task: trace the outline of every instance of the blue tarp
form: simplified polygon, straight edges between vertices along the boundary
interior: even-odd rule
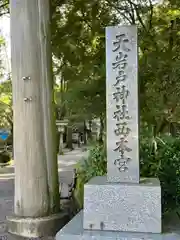
[[[7,138],[9,137],[9,132],[0,130],[0,139],[4,141],[8,139]]]

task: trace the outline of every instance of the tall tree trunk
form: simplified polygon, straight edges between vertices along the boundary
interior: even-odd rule
[[[58,155],[59,153],[59,149],[60,137],[60,133],[61,132],[57,131],[56,136],[56,151]]]
[[[51,59],[50,34],[50,25],[49,0],[10,0],[11,18],[11,27],[12,71],[13,95],[14,125],[14,148],[15,170],[15,215],[23,217],[42,217],[59,211],[59,193],[58,176],[55,137],[55,121],[54,114],[52,68]]]
[[[71,126],[67,126],[67,148],[71,150],[73,150],[72,134],[72,127]]]
[[[85,146],[87,143],[87,133],[86,122],[84,120],[84,127],[83,131],[84,129],[83,134],[83,140]]]
[[[176,137],[177,135],[177,131],[176,124],[174,123],[170,123],[170,133],[172,137]]]
[[[87,132],[88,134],[88,138],[91,142],[92,138],[92,121],[90,119],[89,124],[89,128]]]
[[[102,114],[100,117],[100,126],[99,139],[99,143],[102,144],[103,144],[103,140],[104,128],[104,122]]]

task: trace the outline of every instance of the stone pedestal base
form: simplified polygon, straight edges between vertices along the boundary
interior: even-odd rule
[[[109,231],[96,231],[84,230],[83,227],[83,213],[82,211],[77,215],[63,228],[56,234],[56,240],[180,240],[180,231],[176,230],[172,232],[169,226],[169,231],[165,233],[161,234],[154,234],[148,233],[150,234],[142,233],[118,232],[114,231],[113,232]]]
[[[33,238],[43,237],[50,236],[55,236],[59,229],[61,229],[69,220],[67,213],[64,212],[46,217],[38,218],[26,218],[14,216],[7,217],[8,232],[14,235],[17,235],[22,237]]]
[[[106,177],[95,177],[88,182],[84,187],[84,229],[115,231],[137,232],[154,233],[161,233],[161,190],[160,183],[158,179],[141,179],[140,184],[132,183],[111,183],[107,182]]]

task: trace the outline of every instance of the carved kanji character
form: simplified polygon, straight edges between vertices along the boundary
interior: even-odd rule
[[[133,150],[126,145],[126,144],[128,141],[124,139],[126,138],[122,137],[121,136],[120,141],[116,142],[116,144],[117,148],[113,150],[116,151],[117,151],[121,153],[121,157],[123,158],[124,157],[124,153],[126,152],[130,152]]]
[[[119,72],[118,70],[118,74],[116,78],[116,83],[114,85],[115,87],[120,84],[120,83],[125,81],[127,76],[126,75],[124,72],[125,71],[120,70]]]
[[[121,52],[120,51],[116,57],[115,62],[112,63],[112,65],[113,69],[117,69],[117,68],[121,69],[125,69],[127,65],[127,59],[128,55],[126,54],[124,54]]]
[[[127,166],[128,162],[132,159],[128,158],[123,159],[121,158],[117,158],[116,160],[115,158],[114,165],[116,165],[119,171],[122,172],[128,171],[128,164]]]
[[[129,44],[129,40],[126,36],[125,34],[118,34],[120,35],[116,35],[116,39],[113,43],[113,44],[115,48],[114,47],[113,52],[115,52],[119,50],[121,48],[124,50],[122,51],[129,52],[130,50],[130,49],[127,45]]]
[[[126,89],[126,86],[122,85],[124,86],[118,87],[117,86],[116,91],[117,92],[113,93],[114,98],[112,98],[116,100],[116,102],[117,102],[121,101],[119,100],[127,99],[127,98],[129,95],[129,90]]]
[[[114,114],[113,118],[115,119],[119,122],[121,120],[126,119],[130,119],[130,115],[129,117],[128,112],[126,104],[125,105],[124,101],[122,105],[116,105],[117,111],[114,112]]]
[[[117,127],[114,131],[116,136],[124,135],[122,136],[127,137],[131,130],[131,129],[127,127],[127,123],[123,122],[125,123],[117,123],[116,125]]]

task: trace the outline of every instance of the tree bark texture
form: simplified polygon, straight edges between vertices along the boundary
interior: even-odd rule
[[[54,113],[53,88],[50,35],[50,11],[49,0],[10,0],[11,22],[11,46],[12,68],[13,97],[14,143],[15,175],[15,214],[19,216],[30,217],[42,217],[59,212],[59,194],[58,173],[56,149],[55,138],[55,122]]]

